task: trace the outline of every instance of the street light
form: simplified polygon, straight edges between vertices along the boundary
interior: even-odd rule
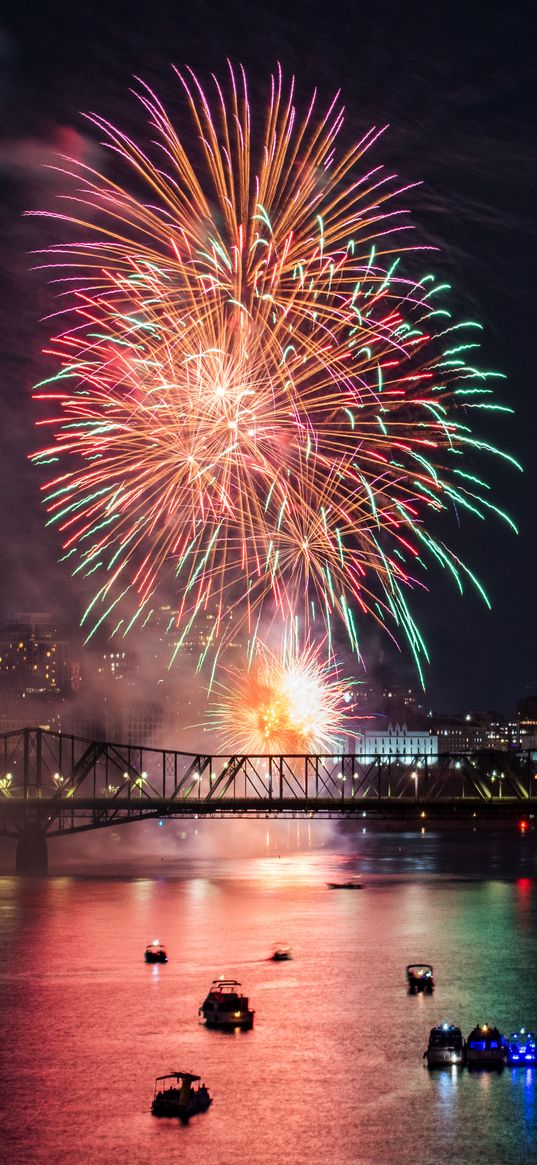
[[[411,774],[411,779],[414,781],[415,785],[415,798],[418,799],[418,794],[419,790],[418,783],[418,773],[415,769]]]
[[[147,772],[142,772],[140,776],[136,779],[135,783],[139,790],[139,797],[141,797],[143,793],[143,785],[147,778]]]

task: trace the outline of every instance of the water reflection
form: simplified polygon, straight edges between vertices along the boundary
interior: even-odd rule
[[[458,1111],[457,1104],[457,1093],[461,1069],[455,1065],[439,1069],[429,1069],[430,1074],[434,1076],[440,1109],[441,1122],[451,1123],[457,1116]]]
[[[523,1092],[524,1114],[529,1129],[534,1127],[535,1109],[535,1089],[536,1077],[534,1068],[526,1068],[523,1072]]]
[[[530,877],[517,878],[516,885],[517,895],[516,899],[518,919],[519,926],[524,930],[531,931],[533,916],[533,908],[534,882]]]
[[[131,1165],[166,1165],[180,1156],[181,1165],[282,1165],[334,1165],[426,1163],[445,1157],[460,1165],[489,1161],[518,1165],[531,1159],[536,1140],[535,1070],[518,1068],[495,1074],[462,1070],[427,1071],[422,1060],[430,1028],[446,1019],[468,1032],[481,1018],[496,1022],[505,1033],[536,1023],[537,904],[533,881],[478,881],[472,840],[436,843],[431,835],[387,835],[381,839],[354,833],[346,851],[266,855],[250,860],[198,860],[176,866],[176,877],[101,879],[0,880],[0,982],[3,1004],[0,1035],[4,1087],[13,1101],[6,1118],[10,1159],[20,1165],[50,1165],[51,1161],[98,1165],[124,1160]],[[186,1128],[152,1119],[149,1109],[155,1075],[190,1068],[203,1074],[215,1100],[211,1110]],[[240,980],[257,1014],[249,1037],[223,1038],[198,1022],[198,1006],[219,974]],[[418,958],[433,962],[437,987],[433,996],[408,996],[404,967]],[[155,934],[166,944],[170,962],[164,966],[144,964],[144,948]],[[326,882],[360,872],[366,888],[360,894],[326,890]],[[281,966],[268,960],[272,942],[282,936],[293,949],[293,963]],[[509,869],[508,845],[496,845],[496,867]]]

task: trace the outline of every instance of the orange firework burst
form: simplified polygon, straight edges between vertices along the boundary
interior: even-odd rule
[[[219,684],[220,696],[212,714],[213,728],[220,733],[222,747],[227,751],[259,755],[304,754],[314,751],[332,751],[342,747],[342,737],[352,735],[349,725],[348,702],[350,695],[350,682],[339,678],[335,668],[322,663],[321,649],[310,645],[302,651],[295,647],[284,646],[278,653],[271,652],[266,646],[258,644],[256,656],[249,670],[229,669],[229,684]]]

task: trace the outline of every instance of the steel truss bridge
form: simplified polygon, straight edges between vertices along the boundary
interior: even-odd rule
[[[46,872],[47,863],[47,838],[149,819],[208,817],[389,817],[396,820],[532,817],[537,807],[537,755],[528,751],[491,751],[403,755],[212,756],[90,740],[34,727],[0,735],[0,836],[17,839],[17,869],[22,872]]]

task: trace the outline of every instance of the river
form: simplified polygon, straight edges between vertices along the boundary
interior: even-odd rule
[[[465,1036],[478,1020],[493,1022],[508,1034],[522,1024],[537,1027],[537,848],[534,834],[521,838],[513,827],[497,835],[353,834],[324,846],[260,857],[189,857],[119,874],[113,865],[105,874],[81,869],[40,880],[0,877],[0,1043],[5,1161],[13,1165],[278,1165],[428,1165],[443,1160],[459,1165],[518,1165],[535,1160],[537,1150],[536,1069],[505,1069],[502,1073],[428,1072],[422,1059],[430,1026],[445,1019],[460,1025]],[[215,1100],[211,1108],[185,1126],[150,1114],[154,1077],[173,1069],[200,1072]],[[256,1010],[253,1031],[231,1035],[208,1030],[198,1022],[198,1007],[214,977],[237,977]],[[437,986],[433,997],[407,995],[404,965],[418,958],[433,962]],[[166,966],[147,966],[142,959],[145,944],[158,936],[171,956]],[[360,892],[327,890],[326,881],[360,872],[365,887]],[[292,946],[293,961],[275,965],[268,957],[277,942]]]

